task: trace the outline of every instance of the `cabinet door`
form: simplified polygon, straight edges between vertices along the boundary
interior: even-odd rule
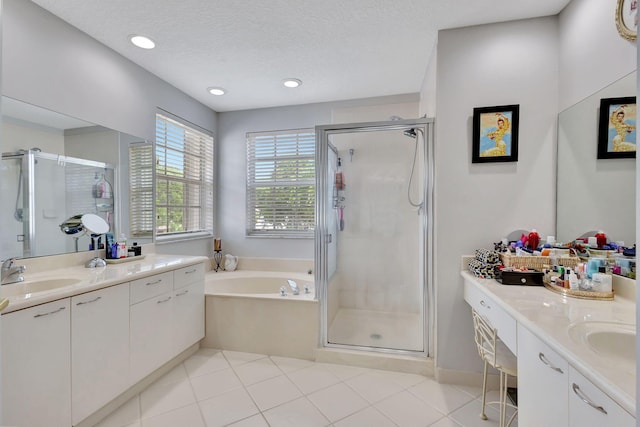
[[[155,297],[130,306],[130,337],[131,359],[131,375],[133,383],[138,381],[168,361],[173,356],[172,335],[172,308],[173,290]]]
[[[636,425],[634,417],[628,413],[592,383],[571,367],[569,373],[569,427],[632,427]]]
[[[174,290],[173,313],[173,334],[174,354],[178,354],[204,337],[204,282],[200,281],[189,286]]]
[[[72,409],[72,418],[74,425],[93,413],[129,387],[129,284],[127,283],[76,296],[71,299]]]
[[[34,427],[71,426],[70,338],[70,303],[69,298],[2,315],[2,362],[3,416],[2,425],[25,426]]]
[[[568,363],[522,325],[518,325],[517,335],[518,339],[518,424],[524,426],[568,426]]]

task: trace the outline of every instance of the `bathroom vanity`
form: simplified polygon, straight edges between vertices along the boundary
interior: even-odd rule
[[[193,349],[204,336],[204,276],[207,258],[149,254],[142,259],[100,268],[86,269],[82,265],[25,275],[25,283],[0,286],[0,295],[9,297],[10,302],[2,317],[2,385],[3,425],[44,426],[92,425],[95,420],[89,418],[106,405],[143,382],[164,365]]]
[[[552,292],[541,286],[515,286],[503,285],[492,279],[478,279],[468,271],[463,271],[465,301],[488,320],[497,331],[498,335],[518,358],[518,424],[524,426],[543,426],[618,427],[635,426],[636,407],[635,328],[635,299],[617,295],[612,302],[569,298]]]

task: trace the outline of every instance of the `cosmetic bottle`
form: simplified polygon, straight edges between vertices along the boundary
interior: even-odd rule
[[[612,278],[610,274],[607,274],[605,266],[599,266],[599,272],[593,274],[593,290],[599,292],[612,292]]]
[[[118,240],[117,245],[118,243],[118,248],[117,252],[118,258],[126,258],[127,256],[127,252],[126,239],[123,233],[121,233]]]
[[[578,277],[574,271],[570,271],[569,276],[569,288],[572,290],[578,290],[579,288],[579,284]]]

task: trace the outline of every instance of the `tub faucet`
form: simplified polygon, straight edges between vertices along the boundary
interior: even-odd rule
[[[295,281],[288,279],[287,281],[291,290],[293,295],[299,295],[300,291],[300,289]]]
[[[14,266],[13,264],[16,258],[9,258],[2,263],[1,269],[1,277],[0,284],[2,285],[14,283],[23,282],[24,278],[22,275],[26,269],[26,266]]]

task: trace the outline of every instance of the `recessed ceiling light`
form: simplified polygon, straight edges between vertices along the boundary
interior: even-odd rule
[[[134,45],[143,49],[153,49],[155,46],[155,42],[149,38],[144,36],[138,35],[130,35],[130,40]]]
[[[210,94],[218,96],[224,95],[226,92],[223,88],[217,87],[211,87],[207,89]]]
[[[298,79],[292,78],[288,78],[283,80],[283,85],[286,87],[291,88],[295,88],[301,85],[302,83],[302,81]]]

